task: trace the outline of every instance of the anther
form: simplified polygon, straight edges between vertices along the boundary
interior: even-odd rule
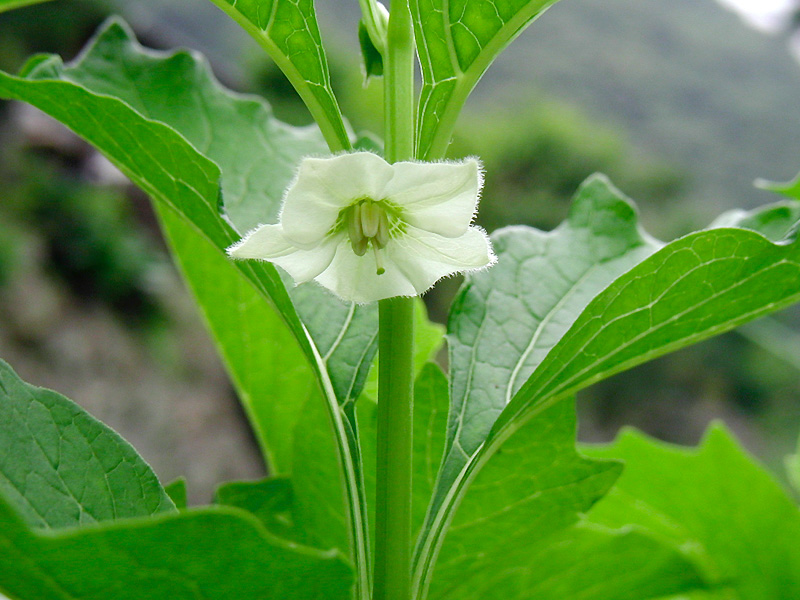
[[[363,235],[368,238],[374,238],[378,232],[381,216],[384,212],[383,209],[373,202],[368,201],[360,204],[360,221]]]
[[[389,226],[388,217],[385,211],[382,210],[379,217],[377,232],[373,239],[373,243],[382,249],[386,246],[389,240]]]

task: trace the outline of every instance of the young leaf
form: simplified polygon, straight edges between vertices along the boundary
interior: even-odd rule
[[[725,598],[731,597],[756,600],[788,600],[800,597],[800,511],[776,481],[744,452],[722,425],[711,427],[698,449],[679,448],[650,439],[632,430],[626,430],[611,446],[586,449],[591,455],[606,458],[624,459],[625,463],[623,474],[609,494],[595,506],[589,515],[590,520],[613,527],[634,524],[677,548],[686,549],[693,560],[711,580],[726,590]]]
[[[447,454],[437,491],[437,500],[442,499],[462,468],[483,442],[501,411],[590,301],[616,278],[656,250],[660,244],[640,231],[634,206],[602,176],[594,176],[581,186],[574,199],[567,221],[550,234],[526,227],[511,227],[496,232],[492,238],[499,262],[491,269],[468,276],[451,310],[447,336],[450,362],[451,410],[448,427]]]
[[[491,63],[510,42],[557,0],[411,0],[410,4],[415,23],[416,40],[423,76],[423,86],[420,99],[417,145],[417,157],[426,160],[440,159],[444,156],[458,115],[467,97]]]
[[[55,392],[28,384],[21,380],[5,362],[0,361],[0,493],[32,528],[60,528],[175,511],[175,507],[151,469],[130,445],[109,428],[92,417],[70,400]]]
[[[359,24],[358,35],[361,52],[365,81],[367,81],[372,77],[382,77],[384,70],[383,59],[382,55],[373,43],[366,26],[362,20]]]
[[[285,542],[269,534],[254,517],[242,511],[226,508],[196,509],[142,519],[132,519],[108,524],[44,534],[30,529],[0,496],[0,591],[13,599],[60,600],[130,600],[180,598],[224,598],[228,600],[272,599],[315,600],[349,600],[352,577],[348,568],[333,551],[324,553]]]
[[[179,477],[164,486],[164,490],[173,502],[176,508],[180,509],[184,509],[188,508],[188,497],[187,482],[185,477]]]
[[[320,37],[313,0],[210,0],[244,28],[266,51],[290,81],[303,100],[322,131],[331,151],[347,150],[351,148],[350,140],[331,86],[327,61]]]

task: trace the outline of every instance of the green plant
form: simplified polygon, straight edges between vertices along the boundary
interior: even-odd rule
[[[792,199],[748,213],[725,214],[715,225],[665,244],[641,231],[633,204],[603,176],[593,176],[579,188],[566,221],[552,233],[512,226],[491,236],[497,264],[469,274],[451,309],[447,330],[449,374],[430,361],[444,341],[440,329],[426,322],[419,300],[392,286],[375,293],[384,251],[417,293],[431,283],[418,274],[436,275],[488,265],[493,256],[480,232],[468,226],[480,184],[474,159],[441,165],[459,111],[478,79],[507,44],[554,2],[542,0],[392,1],[388,15],[375,0],[362,0],[362,42],[370,74],[383,73],[385,94],[384,158],[356,151],[376,144],[350,134],[334,96],[311,1],[213,0],[262,44],[304,100],[319,128],[294,128],[276,121],[263,100],[229,93],[214,80],[202,59],[188,52],[158,53],[143,50],[119,20],[106,24],[77,61],[65,65],[55,56],[34,56],[17,76],[0,72],[0,97],[27,101],[70,127],[100,150],[152,197],[166,237],[220,349],[271,471],[270,479],[224,484],[211,507],[187,508],[181,482],[165,487],[129,445],[64,397],[22,382],[4,362],[0,370],[0,590],[14,599],[109,598],[485,599],[796,598],[800,596],[800,513],[790,497],[718,427],[697,451],[678,450],[629,432],[609,448],[576,450],[573,397],[577,391],[622,370],[735,327],[800,300],[800,180],[774,189]],[[316,279],[348,300],[379,300],[362,304],[342,300],[312,282],[297,286],[270,262],[317,252],[330,241],[337,249],[311,273],[286,266],[296,280]],[[474,235],[439,273],[401,246],[418,225],[433,236],[427,261],[444,263],[448,240]],[[366,179],[383,176],[387,197],[337,197],[350,179]],[[463,192],[469,203],[452,207],[453,223],[411,210],[407,201],[447,206]],[[298,220],[290,196],[303,186],[321,209]],[[229,260],[261,231],[269,234],[250,256],[269,260]],[[418,98],[414,89],[415,52],[420,58],[424,83]],[[481,240],[481,259],[458,261]],[[347,289],[347,277],[362,276],[363,259],[373,270]],[[318,175],[334,163],[347,171]],[[402,196],[417,176],[417,192]],[[322,178],[307,186],[306,171]],[[321,275],[333,268],[336,284]]]

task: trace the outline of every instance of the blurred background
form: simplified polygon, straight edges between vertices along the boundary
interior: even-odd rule
[[[639,204],[645,229],[665,241],[708,225],[719,212],[736,207],[750,208],[779,199],[752,186],[757,177],[785,182],[800,171],[800,1],[784,0],[562,0],[529,28],[485,75],[462,116],[451,155],[480,154],[488,171],[479,222],[489,230],[519,222],[550,230],[565,217],[571,195],[586,176],[601,170]],[[185,474],[193,502],[207,502],[217,481],[263,474],[254,444],[231,387],[159,235],[147,198],[92,149],[55,123],[26,105],[0,102],[0,354],[26,381],[60,391],[121,432],[150,462],[165,482]],[[610,440],[621,425],[633,424],[664,440],[696,444],[710,419],[724,418],[749,448],[782,477],[781,458],[795,447],[800,420],[800,310],[790,311],[654,362],[595,386],[579,396],[580,438],[589,441]],[[157,48],[192,46],[208,56],[219,79],[231,88],[265,95],[280,118],[299,125],[310,119],[282,75],[239,28],[206,0],[57,0],[0,15],[0,68],[14,72],[32,52],[55,52],[71,59],[106,16],[119,12],[130,22],[145,45]],[[357,50],[357,0],[318,0],[322,32],[328,49],[334,87],[354,130],[380,132],[380,80],[364,85]],[[426,298],[432,318],[443,322],[457,282],[449,279]]]

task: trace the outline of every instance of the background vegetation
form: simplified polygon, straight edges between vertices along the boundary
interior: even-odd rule
[[[800,167],[800,67],[791,57],[781,36],[769,37],[745,27],[737,17],[710,0],[562,0],[520,38],[487,75],[463,117],[451,155],[479,154],[488,168],[480,221],[489,230],[520,222],[550,230],[563,219],[576,186],[593,171],[603,171],[639,203],[647,230],[666,240],[700,227],[725,208],[754,206],[773,199],[751,185],[755,177],[788,180]],[[206,499],[214,481],[255,475],[261,469],[250,447],[238,443],[245,430],[227,381],[170,264],[145,200],[89,148],[28,107],[4,104],[0,105],[0,181],[4,182],[0,212],[0,353],[27,380],[61,390],[126,435],[166,480],[188,473],[195,497]],[[696,441],[710,418],[724,416],[750,447],[769,461],[788,452],[800,422],[798,346],[789,328],[800,322],[795,313],[774,321],[680,352],[597,386],[582,398],[581,435],[587,439],[609,439],[622,423],[632,423],[662,438],[688,443]],[[267,95],[280,117],[298,124],[309,120],[288,85],[244,35],[209,3],[142,0],[115,3],[101,0],[61,0],[0,16],[0,67],[14,71],[31,52],[48,51],[72,57],[107,13],[122,9],[146,44],[163,48],[186,44],[208,54],[221,81],[235,88]],[[332,43],[333,82],[356,131],[379,131],[380,81],[363,86],[356,52],[357,3],[352,0],[320,1],[325,36]],[[458,282],[449,280],[427,298],[433,318],[441,318]]]

